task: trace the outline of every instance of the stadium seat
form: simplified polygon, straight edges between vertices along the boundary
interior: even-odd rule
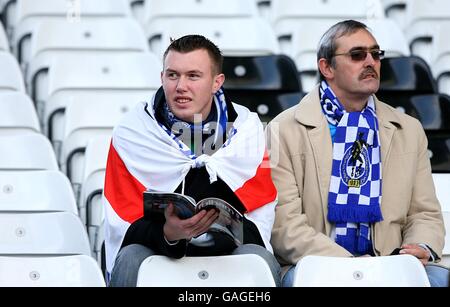
[[[298,22],[302,22],[308,19],[313,20],[331,22],[332,23],[346,19],[357,19],[380,18],[384,18],[384,12],[380,2],[377,0],[355,1],[349,0],[331,0],[323,1],[299,0],[295,1],[285,0],[271,0],[272,22],[277,37],[282,37],[291,33],[296,27]]]
[[[438,93],[437,86],[429,66],[424,60],[416,56],[410,56],[408,57],[402,57],[384,58],[381,62],[381,72],[380,89],[378,93],[383,92],[401,92],[418,95],[419,94],[425,94]]]
[[[285,55],[273,55],[269,56],[241,57],[224,57],[223,71],[226,76],[224,87],[228,96],[235,102],[246,106],[251,110],[258,113],[264,122],[268,122],[279,113],[285,109],[286,105],[281,104],[277,96],[285,94],[296,94],[300,99],[302,96],[302,89],[295,64],[291,58]]]
[[[384,8],[386,17],[391,20],[395,21],[400,27],[402,29],[404,28],[406,15],[406,7],[409,1],[405,0],[381,0],[382,4]]]
[[[37,133],[32,133],[28,134],[11,136],[0,136],[0,170],[58,170],[58,166],[54,152],[48,139],[42,135]]]
[[[432,59],[431,67],[438,86],[439,92],[444,93],[450,95],[450,47],[448,43],[448,36],[450,29],[450,16],[447,22],[440,22],[438,32],[434,37],[432,47],[431,57]]]
[[[446,268],[450,268],[450,217],[450,211],[443,211],[443,216],[445,228],[446,229],[445,242],[444,248],[442,254],[442,258],[439,264],[448,267]],[[448,185],[447,188],[448,190]],[[448,202],[448,197],[447,200]]]
[[[177,23],[170,20],[160,19],[153,22],[150,27],[146,29],[146,35],[149,41],[151,51],[158,55],[161,59],[165,50],[170,43],[170,38],[178,38],[184,35],[191,34],[201,34],[208,38],[219,46],[224,56],[251,56],[276,54],[280,53],[279,46],[272,28],[267,20],[257,17],[225,18],[207,17],[199,19],[179,19]]]
[[[311,256],[311,255],[303,258],[298,262],[295,269],[294,282],[294,287],[313,287],[317,286],[328,287],[429,287],[430,284],[426,273],[424,267],[418,259],[410,255],[383,256],[377,257],[359,257],[355,258],[343,257]]]
[[[0,171],[0,188],[2,192],[0,194],[0,211],[12,211],[16,212],[33,211],[33,212],[46,211],[52,212],[63,211],[69,212],[78,215],[78,211],[72,189],[69,181],[65,175],[58,171]]]
[[[439,264],[450,268],[450,188],[450,173],[434,173],[432,174],[436,192],[437,197],[440,203],[444,221],[444,225],[446,230],[445,239],[445,243],[443,251],[443,256]]]
[[[269,266],[262,258],[256,255],[248,254],[244,255],[235,255],[211,257],[184,257],[180,259],[174,259],[163,256],[151,256],[145,259],[141,265],[138,274],[137,286],[194,287],[274,287],[275,285]]]
[[[181,1],[175,0],[167,0],[163,1],[157,0],[146,0],[144,10],[144,20],[145,28],[151,28],[153,23],[163,19],[167,21],[166,25],[174,22],[178,22],[181,18],[191,18],[197,22],[202,18],[230,18],[253,17],[258,16],[258,11],[256,3],[252,0],[204,0],[200,1],[194,0],[185,0]]]
[[[436,194],[441,206],[442,211],[449,212],[450,212],[450,173],[434,173],[432,174],[436,192]],[[447,232],[450,236],[450,229],[449,227]]]
[[[412,54],[420,56],[429,63],[431,63],[432,49],[433,40],[442,22],[450,20],[450,3],[446,0],[434,0],[430,1],[416,0],[409,0],[406,9],[406,20],[404,29]]]
[[[428,148],[431,161],[431,165],[433,173],[450,173],[450,131],[436,130],[438,131],[426,131],[427,136],[428,140]]]
[[[118,97],[111,97],[110,99],[89,101],[85,100],[75,101],[71,102],[67,107],[65,112],[66,116],[64,132],[65,134],[62,144],[62,149],[60,159],[61,169],[66,173],[72,184],[78,204],[80,199],[81,185],[83,178],[84,160],[86,147],[90,139],[94,137],[101,136],[110,137],[114,127],[120,120],[124,114],[134,108],[138,101],[128,100],[119,100]]]
[[[16,91],[25,92],[24,78],[23,77],[19,66],[16,60],[13,55],[8,52],[4,52],[0,51],[0,65],[1,69],[0,78],[0,92],[7,91]]]
[[[27,95],[21,92],[4,92],[0,93],[0,135],[8,135],[30,133],[40,133],[40,128],[38,118],[32,101]]]
[[[152,94],[160,85],[161,62],[152,53],[135,53],[125,55],[111,54],[105,55],[100,58],[94,55],[75,55],[60,57],[55,56],[52,60],[51,68],[49,72],[47,90],[41,92],[44,106],[44,130],[52,142],[56,140],[62,140],[63,125],[57,126],[54,121],[64,116],[64,109],[71,100],[77,100],[84,95],[84,99],[96,100],[97,95],[101,99],[102,95],[109,95],[114,94],[125,99],[129,97],[146,97],[145,101],[150,99]],[[67,74],[68,70],[72,74]],[[57,136],[59,131],[59,139]]]
[[[410,56],[410,50],[406,38],[399,25],[395,21],[388,19],[369,19],[363,21],[371,30],[379,45],[381,49],[385,50],[385,57],[393,57]]]
[[[9,51],[9,43],[4,29],[2,24],[0,22],[0,51],[10,52]]]
[[[65,20],[52,20],[42,21],[39,25],[33,32],[33,37],[31,42],[30,61],[27,71],[26,81],[28,90],[35,100],[34,87],[39,86],[35,84],[46,76],[41,76],[47,74],[51,60],[55,55],[62,56],[69,54],[91,53],[101,57],[105,54],[112,53],[149,52],[148,44],[142,29],[133,19],[119,18],[113,19],[88,19],[75,23],[71,23]]]
[[[8,40],[11,41],[12,39],[12,33],[16,16],[15,17],[16,12],[17,0],[2,0],[0,3],[1,8],[0,9],[1,17],[5,30]]]
[[[13,41],[12,45],[15,54],[21,64],[27,64],[30,58],[30,44],[33,31],[42,20],[57,19],[69,20],[71,22],[78,22],[85,19],[122,18],[128,18],[132,16],[130,7],[127,0],[117,0],[113,1],[107,0],[98,0],[94,1],[88,0],[79,0],[70,2],[59,0],[42,0],[38,1],[30,0],[17,0],[17,10],[15,24],[13,31]]]
[[[104,218],[103,209],[102,196],[106,166],[106,162],[111,138],[107,136],[93,137],[87,143],[85,154],[85,159],[83,177],[81,188],[81,195],[79,205],[80,216],[86,225],[94,255],[98,260],[100,251],[102,240],[99,242],[98,238],[103,235],[100,232]]]
[[[0,284],[1,287],[105,287],[105,282],[103,278],[102,273],[96,262],[91,257],[84,255],[71,255],[69,256],[45,257],[22,257],[0,256]]]
[[[146,0],[128,0],[131,8],[132,13],[135,19],[142,25],[144,25],[144,15],[145,11],[144,10]]]
[[[78,216],[70,212],[0,212],[0,233],[2,233],[2,244],[0,244],[0,255],[66,255],[83,254],[89,256],[91,255],[89,241],[85,229]]]
[[[435,94],[411,95],[400,92],[396,94],[392,94],[387,97],[383,96],[386,100],[385,102],[396,108],[400,111],[416,118],[420,121],[424,129],[428,131],[433,130],[450,130],[450,96],[443,94]]]

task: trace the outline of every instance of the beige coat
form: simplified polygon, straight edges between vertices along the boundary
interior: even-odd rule
[[[318,88],[316,88],[296,106],[281,113],[268,125],[267,134],[272,166],[272,176],[279,193],[279,202],[276,209],[276,215],[271,242],[278,260],[284,265],[295,264],[305,255],[351,256],[348,252],[330,239],[331,226],[327,219],[327,205],[332,163],[332,142],[328,124],[320,108]],[[380,128],[382,163],[382,199],[381,208],[384,220],[373,225],[371,230],[375,255],[388,255],[396,248],[405,243],[426,243],[441,257],[445,232],[440,206],[435,194],[427,148],[427,140],[421,124],[415,119],[399,112],[387,105],[375,99],[376,111]]]

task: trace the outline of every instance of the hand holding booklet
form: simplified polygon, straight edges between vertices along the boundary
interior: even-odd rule
[[[164,215],[164,210],[169,204],[173,204],[179,218],[182,219],[190,218],[201,210],[209,210],[214,209],[219,212],[219,216],[215,222],[213,223],[208,231],[222,232],[223,233],[230,236],[237,244],[242,244],[243,240],[243,215],[227,202],[221,199],[211,197],[203,199],[196,203],[196,202],[192,197],[176,193],[168,193],[145,191],[143,196],[144,202],[144,217],[149,219],[153,215]]]

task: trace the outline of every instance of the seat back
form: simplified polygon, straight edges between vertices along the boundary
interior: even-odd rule
[[[346,257],[306,256],[298,262],[295,269],[294,286],[301,287],[328,286],[329,287],[429,287],[430,285],[428,278],[423,265],[416,257],[409,255],[397,255],[395,256],[365,257],[352,258]]]
[[[107,100],[86,101],[84,100],[72,102],[67,108],[66,113],[65,132],[60,159],[61,169],[66,172],[67,176],[71,181],[76,195],[77,203],[80,199],[81,185],[83,179],[84,160],[86,147],[90,139],[99,136],[111,137],[112,131],[114,127],[120,120],[124,114],[134,108],[137,102],[132,100],[122,101],[112,98]]]
[[[9,51],[9,43],[4,29],[2,24],[0,22],[0,51],[10,52]]]
[[[384,92],[376,96],[383,101],[396,108],[400,111],[416,118],[420,121],[424,129],[428,131],[435,130],[450,130],[450,96],[443,94],[434,94],[412,95],[406,94],[402,92]]]
[[[79,205],[80,216],[86,225],[94,257],[100,260],[100,251],[104,236],[103,232],[104,214],[102,198],[103,191],[107,157],[111,141],[111,138],[107,136],[98,136],[90,139],[86,147],[84,169],[84,174],[81,189],[81,195]]]
[[[223,73],[227,76],[224,86],[226,90],[226,94],[235,102],[241,104],[258,113],[263,121],[269,121],[279,113],[284,110],[284,106],[279,103],[278,96],[284,94],[288,93],[292,94],[296,93],[300,95],[301,90],[301,86],[297,71],[295,64],[291,58],[285,55],[273,55],[269,56],[241,57],[224,57]]]
[[[426,131],[427,136],[428,140],[428,149],[431,162],[432,171],[435,173],[450,173],[450,131],[444,131],[438,130],[436,131]]]
[[[67,255],[82,254],[90,256],[91,254],[89,242],[85,229],[78,216],[70,212],[0,212],[0,232],[2,235],[0,238],[0,255]]]
[[[9,92],[0,93],[0,134],[6,134],[10,135],[14,134],[33,133],[39,133],[40,131],[39,121],[32,101],[25,93],[14,91]]]
[[[143,261],[139,269],[138,275],[137,286],[155,286],[178,287],[274,287],[275,285],[269,266],[262,257],[252,254],[246,254],[244,255],[234,255],[210,257],[184,257],[180,259],[175,259],[164,256],[150,256]]]
[[[177,22],[178,19],[185,17],[194,18],[198,20],[202,18],[229,18],[250,17],[254,17],[258,16],[258,10],[256,4],[253,0],[204,0],[200,1],[194,0],[185,0],[181,1],[173,0],[162,1],[156,0],[146,0],[144,9],[145,11],[144,24],[150,28],[152,23],[161,19],[171,19],[171,22]]]
[[[52,20],[42,21],[39,25],[33,32],[30,55],[30,62],[26,70],[27,74],[26,77],[27,88],[34,100],[36,100],[36,92],[35,87],[43,87],[40,83],[44,84],[48,74],[49,67],[54,57],[73,54],[90,53],[102,58],[103,54],[114,53],[118,53],[122,54],[138,52],[147,52],[149,48],[143,31],[137,23],[137,22],[131,19],[119,18],[111,19],[88,19],[75,23],[68,22],[67,20]]]
[[[8,52],[4,52],[0,51],[0,65],[1,69],[0,78],[0,92],[7,91],[16,91],[25,92],[24,78],[23,77],[19,66],[16,60],[13,55]]]
[[[2,192],[0,194],[0,211],[18,211],[22,212],[27,211],[65,211],[78,215],[78,211],[76,205],[74,195],[69,180],[60,171],[47,171],[0,171],[0,188]]]
[[[131,17],[131,11],[129,5],[126,0],[118,0],[114,1],[106,0],[98,0],[94,1],[86,0],[70,1],[70,2],[58,0],[43,0],[39,1],[27,0],[18,0],[17,7],[17,12],[16,25],[13,31],[13,49],[16,56],[21,64],[26,64],[30,61],[31,41],[33,30],[36,29],[41,21],[51,19],[69,20],[71,22],[79,22],[84,19],[125,18]]]
[[[380,88],[378,93],[388,91],[402,92],[412,94],[424,94],[437,93],[437,87],[429,66],[424,60],[416,56],[410,56],[408,57],[402,57],[386,58],[381,61],[381,69],[380,73],[381,77],[380,84]]]
[[[0,170],[58,170],[58,166],[54,152],[48,139],[42,135],[37,133],[31,133],[33,134],[28,134],[12,136],[0,136]]]
[[[97,264],[91,257],[84,255],[74,255],[70,256],[46,257],[10,257],[0,256],[0,284],[1,287],[105,287],[105,282],[100,269]]]
[[[219,46],[224,56],[251,56],[276,54],[280,53],[279,46],[272,28],[267,20],[258,17],[224,18],[207,17],[199,19],[180,18],[178,22],[174,22],[170,19],[161,19],[152,23],[151,27],[146,29],[146,34],[150,45],[150,49],[161,58],[165,50],[170,43],[170,38],[178,38],[188,34],[199,34],[208,38]]]

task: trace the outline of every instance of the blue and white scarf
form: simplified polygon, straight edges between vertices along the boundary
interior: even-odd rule
[[[354,255],[373,254],[370,236],[370,224],[383,220],[380,206],[381,202],[382,180],[381,156],[378,121],[376,115],[373,97],[369,98],[367,106],[360,112],[346,112],[342,105],[326,82],[322,81],[320,88],[320,93],[322,110],[330,124],[336,126],[336,132],[334,137],[332,170],[328,200],[328,220],[336,224],[336,242]]]
[[[217,144],[218,139],[222,136],[224,132],[227,128],[228,117],[227,106],[224,93],[222,89],[219,89],[214,96],[214,103],[213,105],[216,109],[216,127],[212,129],[214,129],[214,139],[213,144]],[[170,126],[174,126],[177,124],[185,127],[190,130],[192,136],[199,131],[201,132],[204,131],[206,125],[210,125],[211,123],[192,124],[179,120],[170,110],[165,103],[165,112],[167,112],[167,116],[169,121]],[[176,135],[162,123],[159,123],[163,130],[167,132],[170,137],[177,143],[181,152],[186,156],[193,160],[195,160],[197,157],[193,149],[187,145]],[[230,134],[234,134],[234,131],[229,131]],[[227,137],[229,138],[232,136],[230,135]],[[227,143],[222,146],[226,146]]]

